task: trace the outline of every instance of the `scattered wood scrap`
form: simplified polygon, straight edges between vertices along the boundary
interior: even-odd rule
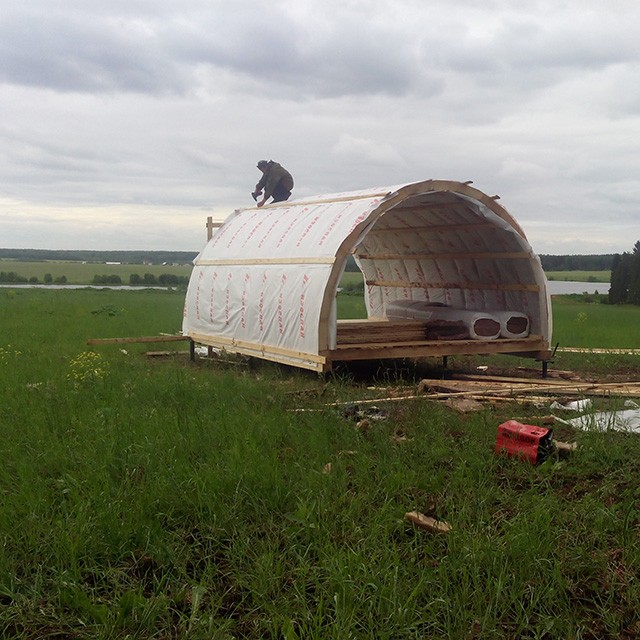
[[[580,376],[574,371],[563,370],[555,369],[549,369],[547,372],[547,379],[560,378],[567,380],[580,380]],[[536,368],[518,366],[516,370],[524,373],[528,373],[538,377],[540,376],[540,370]]]
[[[398,389],[394,389],[394,396],[353,400],[348,402],[337,401],[324,404],[322,408],[307,408],[299,407],[288,409],[293,412],[313,412],[322,411],[330,407],[347,407],[354,404],[365,405],[423,399],[445,401],[457,411],[464,412],[480,408],[473,402],[510,403],[528,404],[532,403],[547,404],[551,399],[583,397],[587,396],[640,398],[640,381],[607,383],[523,378],[458,374],[452,379],[422,379],[417,386],[417,394],[408,389],[404,394]]]
[[[148,351],[143,354],[147,357],[152,358],[174,357],[179,356],[190,355],[190,351],[168,350],[166,351]]]
[[[560,458],[565,458],[569,457],[572,453],[576,451],[577,447],[577,443],[573,442],[571,443],[560,441],[553,440],[553,443],[555,447],[557,453]]]
[[[188,341],[192,340],[188,336],[178,335],[161,335],[159,336],[146,336],[132,337],[110,338],[102,338],[88,339],[86,342],[87,345],[112,344],[135,343],[148,343],[163,342],[184,341]]]
[[[482,402],[469,397],[459,398],[454,397],[444,401],[449,407],[462,414],[471,413],[482,410],[485,406]]]
[[[412,523],[415,526],[420,529],[434,533],[449,533],[452,529],[450,524],[444,521],[440,521],[415,511],[413,512],[409,512],[405,514],[405,520]]]
[[[576,353],[610,354],[640,355],[640,349],[624,349],[614,348],[610,349],[600,348],[589,348],[567,347],[558,347],[557,352]]]
[[[367,405],[385,402],[396,402],[408,400],[424,399],[426,395],[420,394],[419,395],[411,394],[410,395],[381,398],[363,399],[359,399],[356,401],[337,401],[324,404],[322,408],[309,408],[297,407],[288,409],[289,412],[302,413],[323,411],[327,408],[332,407],[347,407],[354,404],[361,405]]]
[[[535,397],[548,400],[550,396],[564,396],[573,397],[577,396],[640,397],[640,382],[617,382],[609,383],[520,378],[492,376],[457,375],[451,380],[422,380],[417,388],[425,392],[425,398],[444,399],[456,397],[469,397],[475,399],[485,399]]]

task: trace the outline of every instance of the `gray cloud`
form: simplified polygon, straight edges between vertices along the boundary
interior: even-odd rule
[[[640,48],[636,35],[640,6],[619,0],[603,4],[589,1],[514,3],[508,0],[424,0],[276,0],[266,6],[253,0],[185,0],[181,3],[145,0],[114,0],[110,3],[32,0],[28,3],[0,3],[0,246],[112,247],[200,248],[204,215],[223,217],[236,207],[251,203],[248,193],[257,180],[255,161],[270,156],[294,171],[297,196],[396,184],[429,178],[473,180],[479,189],[502,195],[502,203],[522,222],[539,252],[566,252],[569,237],[576,252],[627,250],[636,225],[640,186],[637,147],[640,88],[637,82]]]
[[[47,88],[59,91],[88,92],[108,92],[129,91],[154,94],[185,91],[190,79],[180,74],[180,65],[168,58],[158,35],[150,25],[114,16],[109,17],[59,11],[51,6],[40,11],[28,5],[22,11],[14,10],[4,14],[0,22],[0,55],[3,60],[0,77],[3,82],[26,86]]]

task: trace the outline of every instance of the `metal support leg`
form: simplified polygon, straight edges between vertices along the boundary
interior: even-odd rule
[[[190,360],[193,362],[194,360],[195,362],[195,342],[192,340],[190,340],[189,345]]]
[[[447,357],[446,355],[442,357],[442,363],[443,369],[447,369],[448,365],[448,355]]]
[[[548,377],[548,362],[547,360],[543,360],[542,363],[542,378],[545,379]]]

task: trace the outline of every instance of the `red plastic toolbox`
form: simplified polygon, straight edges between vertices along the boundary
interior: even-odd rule
[[[541,462],[549,456],[552,446],[552,430],[548,428],[523,424],[515,420],[510,420],[499,425],[495,447],[496,453],[504,453],[509,456],[527,459],[533,464]]]

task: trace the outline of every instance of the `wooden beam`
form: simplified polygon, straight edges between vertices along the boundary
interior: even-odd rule
[[[351,345],[347,344],[340,345],[334,349],[322,353],[328,360],[337,361],[369,360],[395,358],[440,357],[438,356],[468,355],[515,354],[524,353],[535,354],[547,352],[548,344],[539,336],[530,336],[521,340],[510,340],[504,339],[481,341],[483,340],[458,340],[452,341],[442,340],[415,342],[398,346],[392,342]]]
[[[340,202],[346,202],[374,198],[383,198],[387,196],[392,192],[389,191],[382,191],[384,192],[370,193],[366,193],[328,199],[306,200],[298,200],[274,203],[270,203],[266,208],[278,206],[299,207],[305,207],[313,205]]]
[[[499,259],[530,259],[532,255],[528,252],[505,252],[501,253],[497,252],[470,252],[466,253],[439,253],[417,254],[408,253],[406,254],[357,254],[358,259],[385,260],[441,260],[484,259],[488,260]]]
[[[465,396],[478,395],[485,396],[497,394],[501,396],[505,394],[528,395],[532,393],[536,395],[549,394],[557,396],[571,395],[611,396],[637,397],[640,393],[640,382],[620,383],[561,382],[536,379],[519,379],[515,382],[494,380],[481,381],[477,380],[461,380],[451,379],[446,381],[426,379],[420,382],[419,387],[427,387],[433,389],[435,393],[426,394],[429,398],[441,395]]]
[[[214,336],[205,334],[193,333],[189,336],[195,341],[202,344],[240,352],[251,352],[251,355],[266,358],[266,354],[275,355],[292,360],[296,360],[301,359],[324,364],[325,358],[316,354],[297,351],[269,345],[244,341],[217,335]]]
[[[207,241],[211,240],[213,236],[213,230],[222,226],[223,222],[213,222],[212,216],[208,216],[206,224],[207,234]]]
[[[570,384],[567,380],[561,379],[552,379],[530,378],[502,376],[498,376],[482,374],[471,374],[457,373],[453,375],[452,380],[466,381],[479,383],[492,382],[496,382],[508,384],[520,384],[535,385],[535,384],[548,386],[551,385],[565,385]]]
[[[274,265],[311,264],[333,264],[336,258],[332,256],[326,256],[324,257],[311,257],[289,258],[261,258],[229,259],[204,259],[196,261],[195,266],[201,266],[234,265],[266,265],[270,264]]]
[[[477,215],[476,211],[470,207],[470,203],[466,201],[457,198],[444,202],[433,202],[415,205],[405,206],[397,206],[393,211],[405,214],[420,214],[423,210],[436,211],[441,210],[448,211],[453,207],[464,210],[463,213],[472,213],[474,216]]]
[[[427,225],[411,227],[407,226],[399,227],[394,227],[374,228],[366,235],[373,234],[385,234],[389,232],[401,232],[403,231],[413,233],[424,231],[427,232],[435,232],[471,230],[497,228],[492,224],[485,221],[480,223],[449,224],[445,225]]]
[[[191,340],[190,336],[174,335],[169,335],[167,336],[151,336],[112,338],[104,338],[88,339],[86,342],[87,345],[112,344],[139,343],[153,343],[164,342],[187,341]]]
[[[556,350],[559,352],[576,353],[609,354],[630,355],[640,355],[640,349],[633,348],[629,349],[611,348],[613,349],[597,348],[588,348],[566,347],[560,347]]]
[[[365,285],[370,286],[405,288],[434,289],[453,289],[476,290],[514,291],[537,292],[541,291],[539,285],[515,284],[485,283],[426,282],[412,281],[396,281],[374,280],[366,280]]]

